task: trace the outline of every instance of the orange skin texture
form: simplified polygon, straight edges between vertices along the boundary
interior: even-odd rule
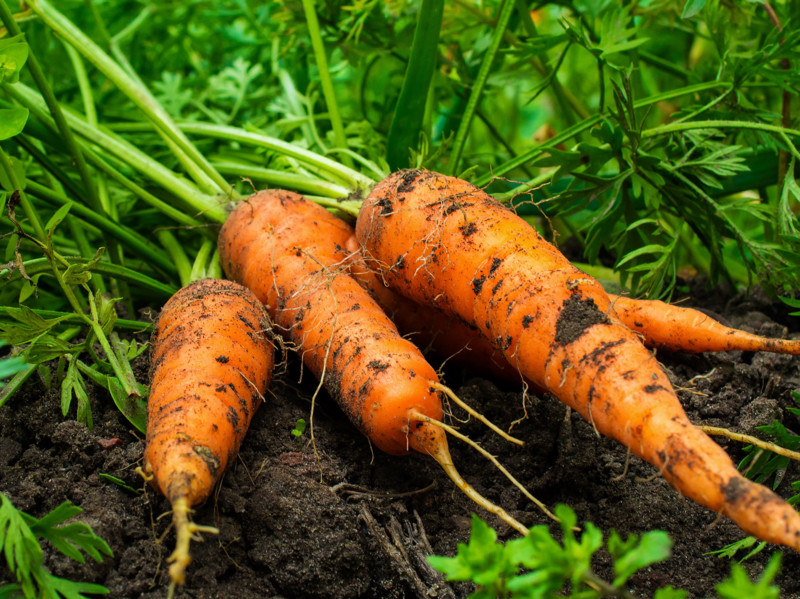
[[[460,319],[425,305],[412,301],[397,293],[383,283],[373,270],[368,267],[363,258],[354,232],[344,245],[350,253],[350,275],[362,285],[389,316],[403,335],[413,340],[417,346],[434,352],[451,363],[479,370],[495,377],[517,382],[521,380],[519,373],[508,364],[502,356],[480,332]]]
[[[773,492],[742,477],[724,450],[689,421],[667,377],[634,331],[622,324],[611,311],[611,301],[598,282],[576,268],[520,218],[468,182],[425,171],[399,171],[377,185],[363,205],[355,230],[364,254],[388,285],[414,301],[431,305],[476,326],[521,374],[583,415],[601,433],[616,439],[657,467],[675,488],[694,500],[733,519],[745,531],[767,541],[800,549],[800,515]]]
[[[612,311],[625,325],[643,335],[645,344],[671,350],[697,353],[711,351],[764,351],[800,355],[800,340],[794,340],[767,338],[725,326],[707,315],[697,310],[668,304],[660,301],[631,299],[623,296],[609,295],[612,303]]]
[[[221,262],[227,275],[250,288],[265,305],[279,332],[298,349],[304,363],[323,383],[353,423],[380,449],[400,456],[411,451],[429,452],[431,439],[444,444],[444,437],[438,428],[411,418],[408,412],[415,410],[437,420],[442,418],[440,394],[429,386],[438,380],[436,373],[413,344],[399,335],[395,326],[366,291],[347,272],[348,251],[345,246],[353,232],[351,227],[321,207],[292,192],[269,190],[254,194],[237,206],[222,228],[218,240]]]
[[[265,335],[268,325],[267,315],[262,305],[247,289],[230,281],[210,279],[195,282],[181,289],[165,305],[157,321],[151,341],[151,388],[148,407],[144,472],[153,475],[153,484],[173,503],[182,496],[195,506],[206,500],[222,472],[236,455],[252,418],[269,384],[274,360],[274,348]]]

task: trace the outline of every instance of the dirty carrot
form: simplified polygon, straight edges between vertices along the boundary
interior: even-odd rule
[[[427,171],[409,170],[395,173],[377,185],[362,206],[355,230],[365,253],[387,283],[411,299],[431,305],[475,325],[522,374],[583,415],[600,433],[617,439],[660,470],[669,483],[686,496],[731,518],[745,531],[766,541],[787,545],[800,551],[800,515],[774,493],[742,476],[722,449],[688,420],[668,379],[639,337],[610,314],[611,300],[598,282],[576,268],[523,221],[484,192],[464,181]]]
[[[249,290],[231,281],[204,279],[182,288],[165,304],[156,323],[151,341],[151,388],[149,400],[143,474],[171,503],[177,542],[170,559],[170,597],[176,585],[185,582],[185,570],[190,561],[189,542],[197,532],[217,532],[212,528],[197,525],[190,520],[191,507],[206,501],[220,476],[236,455],[252,418],[270,381],[274,355],[273,346],[265,335],[268,328],[268,318],[264,308]]]
[[[405,298],[384,284],[372,269],[366,266],[354,233],[347,241],[345,246],[350,252],[348,258],[350,275],[368,290],[378,304],[390,317],[401,333],[410,339],[427,354],[429,350],[447,361],[464,367],[473,368],[498,378],[519,382],[520,374],[508,364],[500,353],[480,332],[476,327],[469,325],[459,318]]]
[[[348,225],[319,206],[292,192],[269,190],[254,194],[237,206],[221,229],[218,241],[221,263],[227,275],[249,287],[267,308],[277,330],[296,348],[304,363],[324,385],[351,421],[380,449],[390,454],[403,455],[413,451],[431,455],[460,489],[477,503],[522,533],[528,530],[499,507],[477,494],[459,475],[452,461],[441,421],[443,413],[437,374],[424,358],[418,348],[399,334],[395,326],[366,291],[347,272],[348,251],[345,244],[353,231]]]
[[[667,304],[661,301],[636,299],[615,295],[610,295],[612,313],[628,327],[642,335],[645,344],[674,351],[695,352],[712,352],[737,350],[746,351],[762,351],[800,355],[800,340],[768,338],[725,326],[699,310]]]

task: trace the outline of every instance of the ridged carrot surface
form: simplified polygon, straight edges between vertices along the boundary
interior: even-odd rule
[[[378,304],[390,317],[401,333],[426,352],[432,351],[448,362],[465,367],[474,368],[478,371],[496,377],[519,382],[520,375],[477,329],[455,316],[449,315],[429,306],[412,301],[386,286],[364,260],[354,233],[345,244],[350,253],[348,257],[350,274],[369,292]]]
[[[178,539],[170,571],[174,583],[183,584],[184,571],[190,560],[188,552],[189,540],[197,528],[189,520],[189,509],[207,499],[221,475],[237,454],[253,415],[259,406],[271,378],[274,354],[273,346],[266,336],[268,321],[264,308],[250,291],[231,281],[208,279],[195,282],[181,289],[165,304],[158,318],[151,341],[151,378],[143,472],[171,503]]]
[[[365,254],[389,285],[413,300],[435,306],[476,326],[526,378],[543,387],[584,416],[600,433],[615,438],[658,468],[673,486],[692,499],[732,518],[743,530],[762,539],[800,549],[800,515],[770,490],[743,477],[723,450],[688,420],[666,375],[636,334],[610,314],[611,301],[598,282],[573,266],[526,223],[481,190],[462,180],[426,171],[399,171],[378,184],[364,203],[356,225],[356,234]]]
[[[429,386],[431,382],[439,382],[436,373],[413,344],[399,335],[395,326],[360,285],[348,275],[346,241],[353,231],[348,225],[321,207],[292,192],[268,190],[254,194],[235,209],[222,228],[218,242],[223,268],[229,277],[247,286],[264,302],[279,332],[298,348],[305,364],[324,384],[354,424],[380,449],[393,454],[406,454],[411,449],[426,451],[420,440],[425,434],[439,436],[441,431],[418,421],[411,422],[407,412],[413,408],[437,420],[443,416],[439,394]]]

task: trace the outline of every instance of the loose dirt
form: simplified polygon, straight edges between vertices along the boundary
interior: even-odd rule
[[[314,446],[307,430],[299,440],[290,433],[299,418],[308,419],[315,383],[291,361],[255,417],[237,462],[231,467],[213,498],[195,512],[196,522],[219,527],[220,533],[193,544],[187,584],[176,596],[196,599],[294,597],[341,598],[465,597],[474,589],[466,583],[445,583],[423,560],[427,554],[452,555],[469,536],[471,513],[475,511],[497,529],[501,539],[515,538],[515,532],[462,497],[433,461],[422,456],[394,457],[375,452],[324,393],[318,398],[314,415]],[[453,423],[493,453],[546,504],[567,503],[581,519],[624,535],[655,529],[666,530],[674,541],[673,557],[634,576],[630,589],[641,598],[668,584],[688,590],[691,597],[714,597],[714,585],[729,573],[730,561],[706,554],[745,536],[733,523],[679,496],[654,470],[613,441],[598,437],[590,425],[550,396],[529,395],[524,401],[519,388],[449,369],[444,378],[462,397],[503,427],[527,415],[512,431],[527,442],[524,449],[508,444],[475,421]],[[61,417],[59,393],[34,380],[0,411],[0,488],[17,507],[39,517],[67,499],[84,509],[79,518],[110,543],[115,556],[100,563],[77,564],[45,548],[47,566],[57,575],[102,584],[118,599],[164,597],[167,586],[166,559],[173,546],[166,501],[144,485],[134,470],[141,462],[144,444],[102,391],[91,391],[94,429]],[[795,434],[800,433],[799,419],[784,410],[793,404],[791,390],[800,390],[800,358],[761,353],[685,354],[658,352],[658,358],[670,376],[692,421],[750,434],[777,418]],[[800,332],[800,320],[786,316],[788,310],[759,291],[733,297],[721,289],[708,293],[697,283],[692,304],[712,308],[716,316],[738,327],[771,337]],[[469,483],[527,525],[552,524],[477,453],[453,440],[453,459]],[[800,598],[800,554],[771,546],[743,564],[751,575],[757,576],[774,550],[783,553],[782,573],[777,580],[784,598]],[[791,463],[777,487],[778,494],[791,495],[790,482],[800,479],[800,466]],[[612,579],[609,556],[600,554],[594,563],[597,574]],[[136,494],[105,481],[101,474],[111,474],[144,493]],[[718,438],[736,461],[744,456],[741,445]],[[135,363],[142,381],[146,375],[145,359]],[[0,580],[9,580],[2,564]]]

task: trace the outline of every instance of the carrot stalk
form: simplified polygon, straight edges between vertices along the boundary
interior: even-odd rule
[[[616,317],[627,326],[643,335],[644,344],[674,351],[696,352],[743,351],[762,351],[800,355],[800,340],[768,338],[725,326],[699,310],[672,305],[660,301],[634,299],[616,295],[609,295],[612,310]]]
[[[671,484],[686,496],[731,518],[745,531],[766,541],[787,545],[800,552],[800,515],[773,492],[741,476],[724,450],[689,421],[667,377],[637,335],[613,316],[611,300],[598,282],[570,264],[554,247],[542,239],[528,224],[480,190],[465,181],[425,171],[412,170],[395,173],[377,185],[362,206],[355,231],[366,255],[386,283],[412,300],[438,308],[477,327],[526,379],[545,389],[585,417],[602,434],[615,438],[658,469]]]
[[[189,541],[199,532],[216,532],[215,528],[196,525],[190,518],[191,508],[205,501],[228,465],[236,455],[255,411],[261,402],[271,376],[274,354],[273,347],[265,336],[269,321],[263,307],[249,291],[230,281],[205,279],[182,288],[166,303],[156,323],[151,341],[151,389],[148,405],[146,444],[142,474],[153,486],[164,494],[171,504],[177,540],[176,549],[170,557],[170,596],[176,585],[184,585],[186,568],[190,562]]]

